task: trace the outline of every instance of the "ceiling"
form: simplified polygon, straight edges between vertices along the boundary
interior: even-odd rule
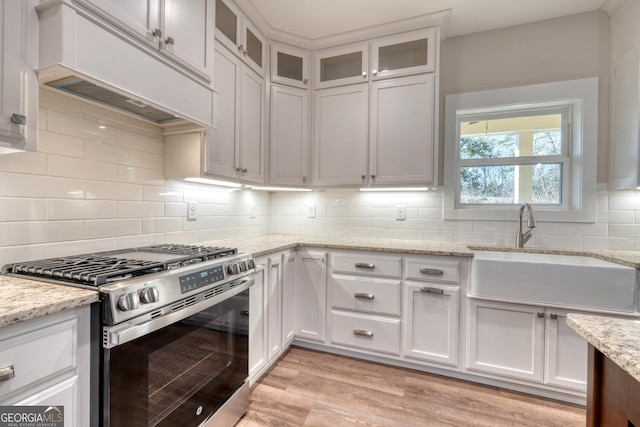
[[[532,22],[600,9],[607,0],[419,0],[249,0],[266,21],[275,29],[310,39],[315,39],[412,17],[450,9],[451,13],[446,36],[450,37]]]

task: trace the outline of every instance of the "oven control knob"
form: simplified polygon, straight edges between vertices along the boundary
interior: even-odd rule
[[[254,259],[251,259],[247,260],[247,265],[249,269],[254,269],[255,267],[255,263]]]
[[[247,270],[247,263],[245,261],[241,261],[239,264],[240,273],[241,272],[246,272]]]
[[[132,293],[128,293],[121,295],[118,299],[117,304],[118,308],[122,311],[128,311],[133,310],[139,307],[139,298],[137,293],[133,292]]]
[[[238,264],[234,263],[230,264],[229,264],[227,268],[227,272],[232,275],[238,274],[239,270],[238,268]]]
[[[159,299],[159,291],[154,287],[148,287],[141,289],[139,292],[139,298],[141,302],[141,303],[146,304],[157,302]]]

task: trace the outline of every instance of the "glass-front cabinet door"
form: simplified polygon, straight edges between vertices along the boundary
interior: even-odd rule
[[[241,46],[242,54],[246,63],[258,73],[262,76],[264,75],[264,62],[265,40],[264,36],[260,32],[246,17],[243,21],[243,43]]]
[[[307,89],[309,86],[309,51],[307,50],[277,43],[271,43],[271,82]]]
[[[241,44],[241,34],[240,30],[241,24],[241,13],[239,9],[234,6],[231,2],[226,2],[222,0],[216,0],[215,20],[216,34],[216,40],[218,41],[234,52],[238,49]]]
[[[335,48],[328,49],[320,51],[315,54],[315,89],[319,89],[350,84],[368,82],[369,44],[358,44]]]
[[[435,29],[424,29],[400,34],[375,40],[371,43],[371,76],[373,80],[435,71],[436,50],[436,41],[437,33]]]
[[[216,40],[238,55],[241,59],[262,76],[264,72],[263,66],[264,62],[265,38],[257,28],[252,23],[231,1],[216,0]]]

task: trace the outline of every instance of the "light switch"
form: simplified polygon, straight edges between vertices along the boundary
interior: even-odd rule
[[[254,204],[250,204],[252,205],[249,205],[249,214],[250,218],[255,218],[256,216],[256,206]]]
[[[196,220],[198,216],[198,203],[196,202],[188,202],[188,209],[187,216],[188,220]]]
[[[397,206],[396,207],[396,220],[405,220],[406,218],[406,207],[403,205],[399,205]]]
[[[308,217],[311,218],[315,218],[316,216],[316,206],[314,205],[310,205],[312,206],[308,206]]]

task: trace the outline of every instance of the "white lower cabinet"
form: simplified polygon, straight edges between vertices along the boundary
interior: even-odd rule
[[[282,293],[282,256],[281,254],[269,257],[267,272],[268,278],[268,310],[267,314],[268,324],[268,360],[270,361],[278,356],[282,347],[281,335],[282,331],[282,303],[281,299]]]
[[[81,427],[89,425],[90,395],[90,310],[88,306],[69,310],[0,329],[0,368],[12,369],[14,377],[0,381],[0,405],[33,405],[64,406],[65,427]]]
[[[437,284],[407,282],[405,289],[404,309],[405,317],[403,344],[403,355],[408,358],[413,358],[428,362],[433,362],[458,367],[458,358],[459,296],[460,292],[458,286],[445,286]]]
[[[400,341],[400,319],[375,316],[344,311],[332,310],[331,315],[331,343],[361,349],[395,355],[399,355]]]
[[[282,288],[282,331],[281,333],[282,347],[285,350],[294,339],[296,334],[295,313],[295,284],[294,280],[296,256],[296,252],[288,252],[283,254],[282,267]]]
[[[566,311],[536,306],[486,301],[469,299],[468,355],[467,366],[468,370],[509,377],[584,392],[586,388],[587,362],[587,343],[566,325]]]
[[[327,282],[326,261],[327,253],[322,251],[300,249],[297,253],[297,258],[295,270],[295,304],[296,338],[317,342],[324,343],[326,338],[325,332],[326,326],[326,292]]]
[[[268,310],[267,304],[268,300],[268,279],[266,275],[268,260],[264,259],[256,261],[256,271],[254,275],[255,284],[250,288],[249,315],[249,380],[252,385],[256,381],[267,364],[268,357],[267,340],[267,324],[266,317]]]

